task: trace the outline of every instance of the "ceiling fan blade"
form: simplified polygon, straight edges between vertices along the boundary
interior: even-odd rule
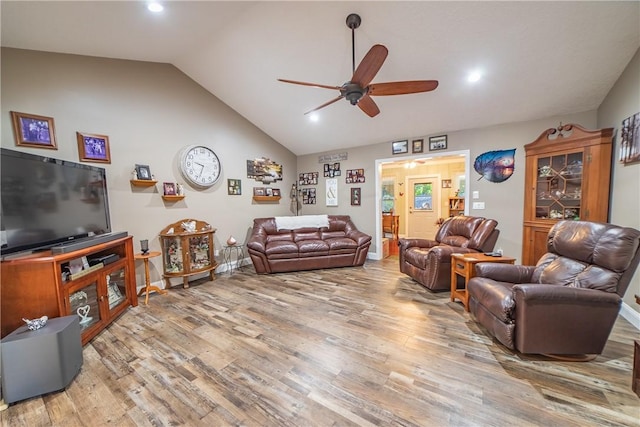
[[[367,114],[368,116],[373,117],[380,113],[380,111],[377,105],[370,96],[364,95],[358,102],[357,104],[361,110]]]
[[[366,87],[373,79],[382,66],[388,54],[388,50],[385,46],[377,44],[373,46],[365,56],[354,72],[351,82],[359,85],[362,87]]]
[[[342,95],[339,96],[323,104],[318,107],[304,113],[305,115],[323,108],[336,102],[345,97]]]
[[[368,88],[368,94],[372,96],[378,96],[395,95],[416,93],[432,91],[438,87],[438,81],[434,80],[421,80],[419,81],[410,81],[392,82],[371,84]]]
[[[304,82],[291,80],[283,79],[278,79],[278,81],[288,83],[301,85],[314,87],[330,89],[336,90],[340,90],[340,86],[332,86],[313,83]]]

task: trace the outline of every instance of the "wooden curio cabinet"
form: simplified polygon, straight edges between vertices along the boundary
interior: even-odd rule
[[[184,288],[189,288],[188,277],[196,274],[209,272],[211,280],[215,280],[215,270],[218,265],[214,256],[214,236],[216,229],[204,221],[185,219],[169,225],[160,232],[160,240],[162,249],[163,273],[167,288],[171,287],[170,278],[175,277],[182,277]],[[189,228],[192,224],[193,228]]]
[[[542,255],[547,252],[547,235],[552,226],[560,220],[582,220],[600,222],[607,222],[608,218],[613,128],[590,131],[575,124],[568,124],[546,130],[532,143],[525,145],[526,158],[522,264],[527,265],[535,265]]]

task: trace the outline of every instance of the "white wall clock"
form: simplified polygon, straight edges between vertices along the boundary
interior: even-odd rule
[[[183,150],[179,160],[179,168],[185,179],[192,184],[201,187],[209,187],[216,183],[221,174],[221,164],[216,154],[210,148],[199,145],[188,146]]]

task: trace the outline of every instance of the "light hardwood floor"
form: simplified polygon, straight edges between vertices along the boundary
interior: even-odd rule
[[[257,276],[251,267],[232,275],[222,274],[214,282],[195,282],[190,289],[174,288],[166,295],[152,295],[149,305],[132,308],[83,348],[84,364],[78,376],[65,391],[16,403],[0,414],[2,426],[229,426],[370,426],[640,426],[640,400],[631,390],[632,342],[639,334],[626,320],[619,318],[603,354],[590,363],[563,362],[515,354],[493,341],[457,303],[450,303],[448,293],[432,294],[398,271],[396,257],[367,262],[364,267]]]

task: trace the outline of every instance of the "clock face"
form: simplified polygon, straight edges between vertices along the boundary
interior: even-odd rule
[[[195,185],[202,187],[210,187],[217,181],[221,173],[221,165],[219,160],[215,153],[210,149],[204,146],[189,146],[182,153],[180,161],[180,169],[186,180]]]

